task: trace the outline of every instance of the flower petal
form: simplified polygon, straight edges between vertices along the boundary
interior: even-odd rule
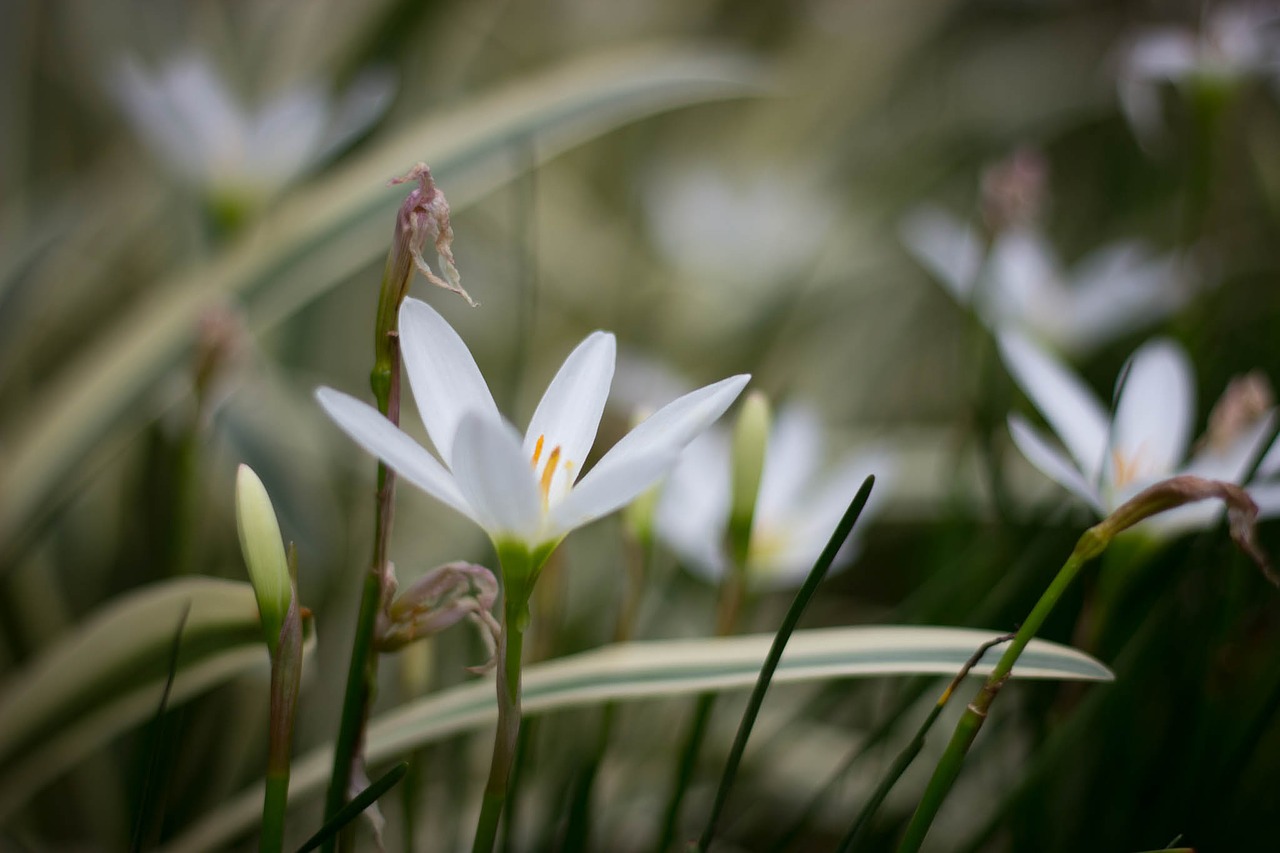
[[[1191,366],[1183,349],[1169,340],[1160,339],[1147,343],[1133,355],[1119,395],[1115,416],[1111,446],[1115,455],[1130,467],[1129,479],[1141,481],[1169,476],[1179,467],[1184,458],[1191,435],[1194,401]]]
[[[399,326],[403,359],[415,400],[428,433],[442,460],[452,469],[453,446],[460,422],[467,412],[474,411],[495,424],[502,421],[488,387],[465,344],[444,318],[426,303],[408,297],[402,304],[399,315]]]
[[[1103,502],[1096,489],[1066,458],[1021,417],[1015,414],[1009,417],[1008,427],[1015,444],[1029,462],[1047,476],[1086,502],[1100,515],[1106,514]]]
[[[1062,343],[1077,352],[1085,350],[1169,315],[1186,303],[1192,292],[1183,263],[1172,255],[1153,257],[1148,249],[1139,243],[1124,242],[1099,249],[1082,260],[1075,269],[1069,307],[1063,318],[1064,332]]]
[[[1280,515],[1280,482],[1267,483],[1250,485],[1247,490],[1249,494],[1258,506],[1260,518],[1272,518]]]
[[[757,517],[772,518],[783,515],[797,506],[816,471],[823,446],[821,425],[815,413],[805,406],[793,405],[782,408],[774,423],[769,437],[756,511]]]
[[[589,523],[622,507],[653,486],[674,467],[680,456],[680,447],[657,446],[626,454],[607,465],[602,459],[569,493],[564,499],[551,508],[545,539],[554,540],[576,528]]]
[[[372,407],[346,394],[326,387],[316,389],[315,395],[323,409],[336,424],[364,449],[379,458],[403,478],[473,521],[479,520],[448,471],[424,448]]]
[[[706,429],[726,411],[749,381],[750,376],[745,374],[728,378],[688,393],[666,405],[637,426],[610,449],[595,467],[592,473],[611,464],[616,464],[631,454],[648,455],[657,450],[668,449],[680,450]]]
[[[544,514],[538,488],[528,462],[521,449],[519,435],[511,425],[502,420],[494,420],[473,410],[463,414],[454,444],[453,473],[458,486],[475,512],[480,524],[495,539],[514,537],[531,544],[537,544]]]
[[[653,485],[675,465],[680,451],[724,413],[751,378],[747,375],[738,375],[691,392],[668,404],[636,427],[615,445],[552,511],[551,528],[561,534],[609,513],[625,504]]]
[[[1019,334],[1007,332],[998,336],[999,347],[1007,369],[1027,396],[1038,408],[1076,461],[1085,480],[1091,483],[1096,482],[1105,459],[1108,443],[1108,416],[1096,397],[1073,373],[1048,354]],[[1062,482],[1055,474],[1049,475]]]
[[[724,435],[712,430],[697,438],[686,447],[664,485],[654,514],[654,529],[659,538],[678,555],[687,568],[714,583],[723,575],[726,565],[723,541],[730,508],[730,477],[729,444]]]
[[[1228,446],[1220,449],[1208,446],[1199,451],[1181,472],[1211,479],[1220,480],[1239,485],[1249,473],[1251,466],[1262,451],[1264,442],[1272,435],[1276,425],[1277,411],[1272,409],[1259,419]],[[1260,462],[1257,474],[1265,476]]]
[[[982,244],[975,230],[942,209],[931,207],[925,207],[912,212],[902,222],[899,228],[899,237],[904,245],[922,266],[949,291],[957,303],[968,304],[982,264]]]
[[[608,395],[615,365],[616,343],[613,334],[596,331],[580,343],[568,357],[546,390],[531,420],[524,439],[523,451],[526,459],[532,458],[542,439],[539,463],[544,462],[555,447],[559,447],[564,483],[552,483],[552,492],[557,495],[574,482],[593,444]]]

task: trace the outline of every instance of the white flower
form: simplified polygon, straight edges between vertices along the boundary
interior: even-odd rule
[[[779,413],[769,437],[748,554],[747,577],[753,585],[778,588],[797,585],[805,579],[867,475],[876,474],[878,484],[855,532],[855,536],[880,501],[891,463],[888,454],[875,451],[848,455],[831,469],[824,464],[822,430],[817,418],[807,407],[789,406]],[[719,432],[708,432],[691,444],[664,485],[655,516],[655,533],[682,559],[688,568],[708,580],[718,581],[730,564],[724,543],[730,508],[730,467],[729,440]],[[852,555],[853,536],[840,556],[847,561]]]
[[[1224,442],[1205,443],[1186,463],[1195,409],[1192,367],[1184,350],[1173,342],[1162,338],[1144,344],[1131,358],[1117,398],[1114,416],[1109,418],[1106,407],[1070,370],[1021,335],[1006,333],[999,336],[1000,351],[1010,373],[1056,433],[1066,451],[1066,455],[1017,413],[1009,417],[1009,428],[1015,444],[1034,466],[1084,501],[1100,516],[1105,516],[1146,487],[1173,476],[1187,474],[1239,484],[1257,458],[1275,422],[1274,408]],[[1144,529],[1167,535],[1213,523],[1223,509],[1215,502],[1203,502],[1162,514],[1142,523]],[[1280,509],[1280,500],[1259,502],[1264,514]]]
[[[312,166],[330,156],[366,128],[386,109],[393,88],[387,74],[367,74],[357,79],[336,105],[317,85],[305,85],[283,91],[252,111],[239,102],[207,60],[199,55],[182,55],[169,62],[156,74],[147,73],[132,57],[121,61],[111,81],[113,92],[136,132],[171,169],[188,182],[205,189],[269,196]]]
[[[905,219],[899,232],[906,247],[960,304],[970,308],[991,331],[1009,328],[1023,331],[1062,352],[1083,353],[1120,335],[1162,319],[1180,309],[1193,294],[1179,261],[1173,255],[1157,256],[1139,242],[1121,242],[1099,249],[1082,259],[1068,276],[1051,246],[1038,231],[1024,225],[1001,232],[984,258],[983,242],[976,230],[941,210],[929,207],[918,210]]]
[[[699,282],[721,287],[736,300],[740,300],[745,289],[753,292],[777,287],[813,263],[835,219],[835,207],[801,173],[765,168],[738,178],[719,164],[703,163],[690,166],[672,168],[657,175],[646,184],[646,205],[650,226],[657,248],[674,266],[691,274]]]
[[[1280,68],[1280,44],[1277,40],[1280,9],[1273,3],[1253,3],[1219,4],[1206,12],[1199,30],[1175,26],[1152,27],[1132,38],[1123,50],[1118,79],[1118,91],[1122,108],[1140,139],[1150,142],[1163,130],[1158,87],[1165,82],[1179,85],[1202,82],[1218,85],[1230,85],[1245,77],[1255,75],[1275,75]]]
[[[570,354],[543,396],[523,438],[499,413],[488,388],[466,346],[445,320],[425,302],[407,298],[400,309],[399,323],[403,360],[422,419],[439,460],[366,403],[330,388],[319,388],[316,396],[327,413],[350,437],[409,481],[481,526],[500,548],[514,544],[544,558],[568,532],[622,507],[653,485],[674,467],[680,451],[724,412],[748,382],[747,375],[734,376],[679,397],[639,425],[609,450],[579,482],[582,465],[593,445],[613,375],[616,344],[611,333],[593,332]]]

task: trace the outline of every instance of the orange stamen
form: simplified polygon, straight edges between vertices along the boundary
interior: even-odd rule
[[[561,452],[561,448],[557,445],[551,452],[547,459],[547,463],[542,473],[540,480],[540,487],[544,504],[549,501],[549,493],[552,482],[559,460]]]
[[[531,461],[532,466],[536,469],[544,444],[545,435],[540,435],[537,439]]]

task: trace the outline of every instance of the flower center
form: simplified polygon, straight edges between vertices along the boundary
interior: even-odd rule
[[[1117,449],[1112,450],[1111,459],[1113,471],[1113,486],[1118,487],[1123,487],[1134,481],[1140,473],[1141,465],[1141,448],[1131,457],[1126,457]]]
[[[557,445],[549,453],[539,475],[539,486],[544,509],[548,507],[550,500],[550,492],[558,470],[562,468],[566,476],[572,471],[573,461],[561,458],[561,447]],[[537,475],[545,442],[545,435],[540,435],[536,441],[534,451],[531,458],[531,466]]]

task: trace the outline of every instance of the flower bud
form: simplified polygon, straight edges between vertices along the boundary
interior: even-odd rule
[[[376,643],[380,651],[394,651],[420,638],[437,634],[464,619],[469,619],[477,625],[492,659],[501,627],[491,612],[499,591],[498,581],[490,569],[465,562],[454,562],[433,569],[398,595],[380,618]]]
[[[771,425],[771,412],[767,398],[762,392],[753,391],[746,397],[734,428],[731,465],[731,504],[728,531],[730,551],[737,565],[742,569],[746,563],[757,500],[764,467]]]
[[[237,526],[243,555],[257,600],[266,641],[273,656],[279,640],[280,632],[292,599],[292,582],[276,516],[269,497],[259,478],[247,465],[241,464],[237,472],[236,491]]]

